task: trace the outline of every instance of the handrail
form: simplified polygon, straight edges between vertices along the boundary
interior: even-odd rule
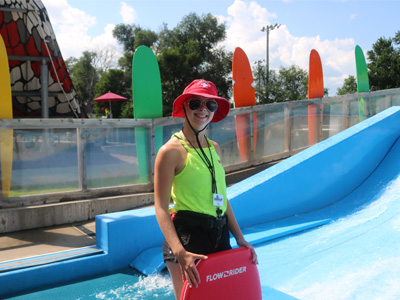
[[[400,88],[388,90],[357,94],[268,104],[232,109],[227,118],[227,122],[222,125],[211,124],[210,134],[216,135],[220,132],[234,134],[234,121],[237,115],[248,115],[248,157],[246,161],[240,161],[237,157],[223,163],[226,172],[230,173],[288,157],[306,149],[309,145],[304,143],[304,137],[308,134],[307,123],[307,105],[317,105],[318,112],[316,126],[318,142],[359,122],[358,117],[358,99],[362,97],[367,105],[368,117],[373,115],[393,105],[400,105]],[[175,119],[170,117],[155,119],[0,119],[0,129],[14,129],[14,144],[18,146],[23,145],[28,145],[26,141],[16,140],[17,133],[38,132],[38,138],[45,148],[44,140],[48,136],[52,136],[63,130],[68,130],[74,137],[73,142],[76,146],[76,150],[78,158],[76,168],[79,174],[79,183],[76,189],[63,192],[52,192],[38,195],[28,194],[4,198],[0,195],[0,207],[9,207],[83,199],[98,197],[105,195],[120,195],[130,193],[151,192],[153,188],[153,175],[150,169],[149,182],[115,186],[89,187],[88,180],[87,160],[91,154],[87,135],[91,134],[93,130],[130,130],[136,127],[142,127],[147,128],[150,138],[149,145],[149,164],[153,170],[155,155],[155,127],[181,126],[183,119]],[[224,144],[219,141],[222,151],[235,152],[236,139],[233,135],[234,141],[230,140]],[[116,142],[107,142],[103,148],[119,145],[133,146],[132,142],[122,143]],[[257,135],[254,135],[254,130],[250,129],[254,126],[253,113],[257,113]],[[269,146],[274,146],[282,150],[267,152]],[[257,138],[259,147],[264,149],[254,149],[253,141]],[[14,146],[14,156],[20,156],[19,148]],[[280,133],[280,138],[270,139],[269,135]],[[26,169],[20,169],[19,173],[25,173]],[[297,135],[303,136],[297,140]],[[221,129],[217,126],[226,126]],[[165,135],[164,139],[170,138]]]

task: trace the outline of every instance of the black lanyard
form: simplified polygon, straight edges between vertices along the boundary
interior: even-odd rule
[[[207,142],[208,148],[210,154],[211,162],[205,153],[201,145],[198,140],[199,147],[202,154],[203,155],[201,155],[191,142],[190,140],[186,138],[189,142],[190,144],[204,163],[208,169],[211,175],[212,179],[212,186],[211,186],[213,194],[214,193],[218,193],[217,188],[215,176],[215,169],[212,154],[209,143],[208,138],[205,136]],[[183,131],[182,129],[182,133],[185,135]]]

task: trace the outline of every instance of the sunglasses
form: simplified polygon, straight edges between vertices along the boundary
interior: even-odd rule
[[[195,110],[199,109],[202,105],[204,101],[205,105],[210,112],[215,112],[218,108],[218,104],[215,100],[207,99],[203,100],[195,98],[190,100],[188,105],[190,109],[194,111]]]

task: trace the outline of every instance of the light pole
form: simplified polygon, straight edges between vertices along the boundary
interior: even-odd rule
[[[267,102],[268,100],[269,92],[268,88],[269,78],[269,32],[276,28],[278,28],[282,25],[277,23],[274,25],[269,25],[262,27],[261,31],[264,32],[265,30],[266,34],[266,88]]]

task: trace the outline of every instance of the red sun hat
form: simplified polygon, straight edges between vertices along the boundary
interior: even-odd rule
[[[177,117],[186,118],[185,114],[183,110],[183,105],[186,99],[193,96],[198,96],[210,99],[214,99],[218,104],[218,109],[214,112],[214,116],[211,122],[214,123],[218,122],[224,119],[228,115],[230,108],[230,103],[227,99],[218,96],[217,90],[215,86],[212,82],[200,79],[196,79],[190,84],[186,87],[182,94],[176,98],[173,104],[173,110],[172,115],[175,119]]]

